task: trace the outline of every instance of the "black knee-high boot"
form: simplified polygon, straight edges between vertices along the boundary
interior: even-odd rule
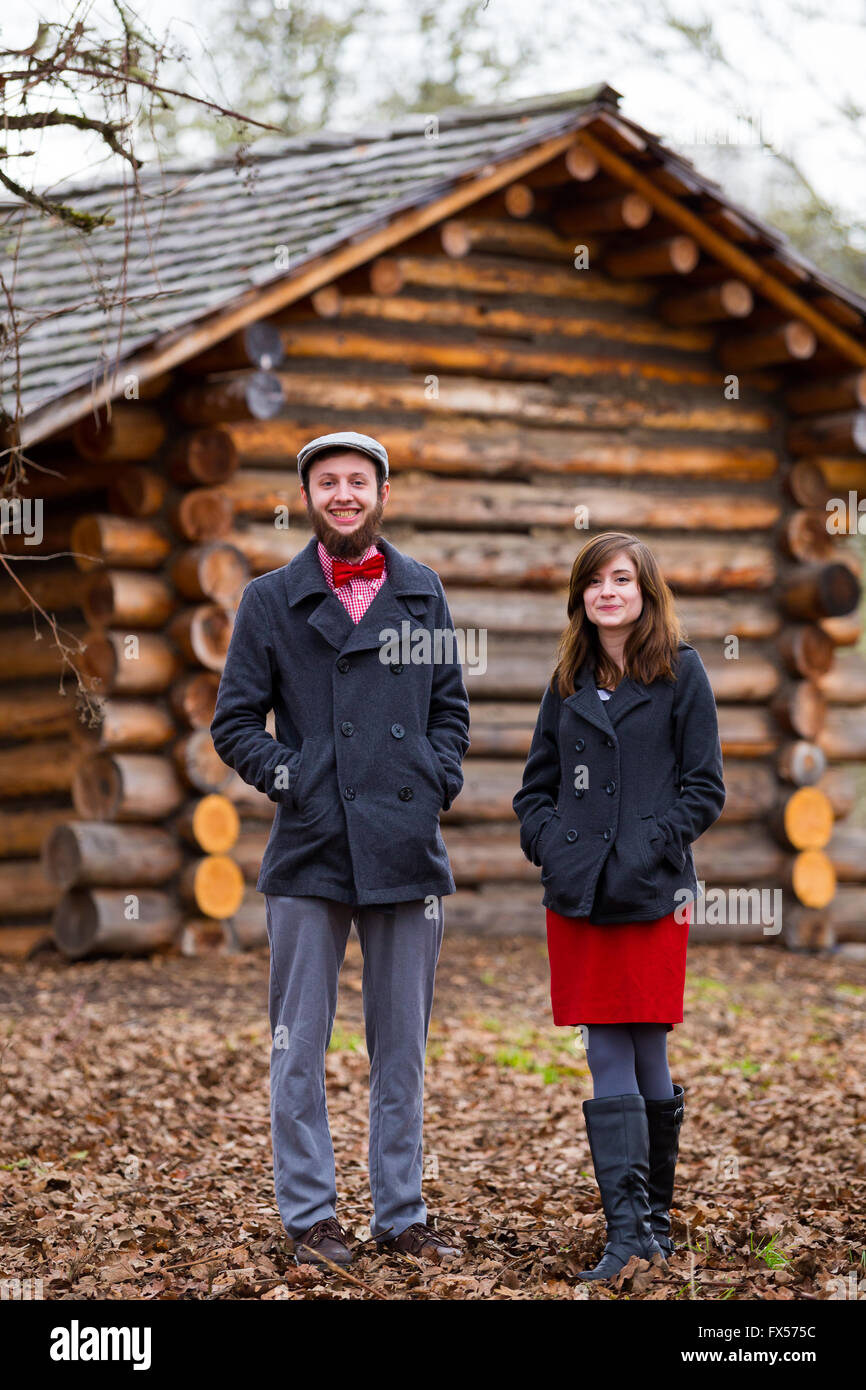
[[[649,1135],[649,1196],[651,1216],[651,1226],[656,1248],[666,1257],[676,1249],[670,1235],[671,1224],[669,1212],[672,1202],[680,1131],[684,1114],[684,1088],[674,1082],[674,1097],[661,1100],[647,1099],[645,1103]]]
[[[606,1242],[601,1260],[594,1269],[580,1272],[579,1277],[585,1279],[608,1279],[618,1274],[633,1254],[649,1260],[655,1252],[651,1229],[648,1185],[649,1177],[649,1135],[644,1098],[637,1093],[583,1101],[583,1108],[592,1158],[607,1225]]]

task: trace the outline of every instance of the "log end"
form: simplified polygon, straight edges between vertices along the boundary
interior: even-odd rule
[[[812,850],[823,849],[828,843],[832,835],[834,822],[833,808],[826,794],[814,786],[804,786],[798,788],[788,800],[784,808],[784,827],[787,840],[797,850]]]
[[[57,825],[49,834],[43,843],[41,854],[41,860],[45,877],[66,890],[77,882],[81,869],[81,859],[79,843],[73,825]]]
[[[831,902],[836,890],[836,873],[829,858],[821,849],[807,849],[797,855],[792,866],[792,887],[797,898],[805,907],[817,909],[825,908]]]
[[[88,955],[93,949],[99,933],[99,919],[92,893],[86,889],[80,888],[67,891],[56,907],[52,923],[55,943],[63,955],[70,959],[79,959]]]
[[[208,854],[226,854],[236,843],[240,833],[240,818],[236,806],[224,796],[217,793],[211,793],[201,798],[196,805],[192,819],[192,828],[194,837],[198,845]]]
[[[193,890],[196,906],[207,917],[215,919],[225,919],[230,917],[238,910],[244,897],[245,886],[241,867],[226,855],[209,855],[197,864],[193,878]]]
[[[115,821],[123,796],[122,776],[116,761],[110,754],[99,753],[85,759],[76,770],[72,784],[72,795],[76,813],[83,821]]]

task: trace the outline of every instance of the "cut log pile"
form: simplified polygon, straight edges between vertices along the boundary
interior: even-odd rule
[[[51,941],[50,922],[60,891],[42,869],[39,851],[48,834],[74,814],[71,793],[73,771],[69,742],[70,713],[75,698],[75,682],[64,663],[63,653],[43,619],[34,622],[23,588],[3,568],[0,580],[0,956],[23,958]],[[72,530],[85,508],[103,495],[113,470],[105,464],[75,460],[66,440],[40,451],[38,467],[30,467],[20,492],[22,528],[2,535],[4,552],[40,563],[14,562],[11,567],[45,614],[53,615],[63,647],[74,661],[86,626],[80,614],[87,578],[76,569],[71,557],[56,554],[69,547]],[[42,509],[41,542],[35,525],[40,501]]]
[[[62,531],[71,561],[37,577],[34,596],[64,618],[63,636],[73,633],[84,690],[59,697],[54,686],[31,682],[61,668],[50,642],[24,641],[24,626],[10,621],[15,609],[5,600],[10,619],[2,636],[6,685],[0,696],[4,736],[18,745],[0,750],[0,771],[6,800],[19,803],[5,810],[0,892],[5,914],[53,913],[54,941],[71,958],[97,953],[134,953],[188,945],[201,918],[221,924],[243,897],[243,878],[227,852],[240,831],[235,807],[218,793],[229,773],[213,748],[209,729],[235,605],[250,572],[243,556],[218,535],[231,511],[220,496],[213,506],[213,484],[224,481],[238,464],[233,445],[220,430],[174,431],[168,445],[169,408],[123,402],[72,429],[66,442],[77,457],[64,459],[65,492],[79,476],[84,494],[75,510],[58,511],[53,501],[61,486],[50,477],[43,553]],[[33,949],[23,936],[26,929],[17,921],[0,932],[0,951]],[[40,474],[31,486],[42,496],[44,481]]]
[[[844,368],[791,288],[770,303],[732,215],[707,217],[710,234],[739,244],[734,262],[708,252],[705,236],[676,223],[663,202],[587,140],[511,187],[201,353],[179,368],[165,398],[115,406],[111,417],[75,427],[68,444],[77,453],[45,537],[78,553],[75,562],[40,575],[45,604],[62,601],[85,644],[85,665],[103,704],[97,726],[75,725],[74,762],[51,691],[51,659],[7,626],[0,639],[17,681],[31,682],[23,712],[16,689],[0,695],[4,737],[40,748],[37,768],[14,747],[0,751],[6,798],[54,798],[44,811],[7,810],[8,888],[16,901],[54,909],[56,942],[71,956],[95,950],[238,948],[266,941],[263,900],[254,887],[275,806],[220,762],[207,732],[235,611],[245,581],[289,562],[310,539],[294,458],[306,439],[343,427],[373,434],[388,447],[393,474],[384,534],[442,576],[457,629],[484,640],[463,663],[473,719],[463,792],[442,823],[459,891],[445,910],[452,930],[543,931],[539,872],[522,857],[511,804],[563,626],[569,572],[580,544],[600,529],[633,531],[653,547],[716,691],[729,797],[722,818],[694,847],[699,876],[711,891],[782,890],[784,910],[769,921],[696,922],[692,940],[743,940],[811,948],[866,935],[866,832],[845,823],[855,801],[850,765],[866,762],[866,663],[858,652],[859,559],[848,538],[828,526],[827,499],[866,491],[866,372]],[[108,500],[93,507],[77,496],[100,488]],[[41,886],[34,858],[45,840]]]

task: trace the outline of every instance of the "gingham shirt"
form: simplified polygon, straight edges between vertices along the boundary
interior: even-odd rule
[[[317,547],[320,562],[327,583],[346,609],[354,623],[358,624],[387,577],[387,567],[383,568],[382,576],[372,579],[362,576],[355,578],[340,586],[335,586],[333,582],[333,558],[320,540]],[[344,563],[361,564],[370,557],[381,554],[373,543],[358,560],[344,561]]]

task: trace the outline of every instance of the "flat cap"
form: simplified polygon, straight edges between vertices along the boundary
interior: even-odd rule
[[[384,478],[388,479],[389,469],[388,456],[385,447],[378,441],[370,436],[350,431],[329,434],[315,438],[304,445],[297,456],[299,477],[303,483],[303,469],[312,458],[324,450],[340,446],[362,452],[381,464],[384,470]]]

